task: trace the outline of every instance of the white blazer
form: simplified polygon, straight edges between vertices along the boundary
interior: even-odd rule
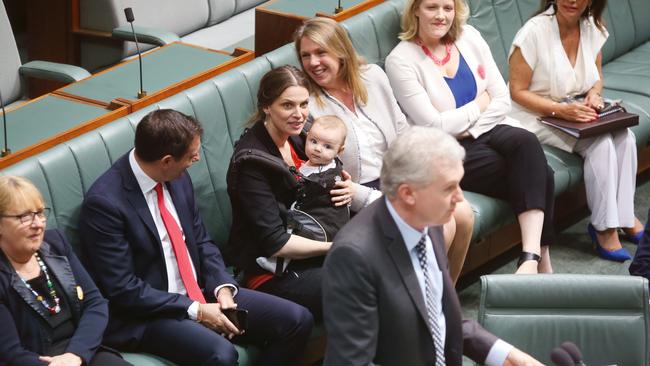
[[[409,41],[402,41],[393,49],[386,59],[386,71],[398,102],[412,124],[439,128],[454,136],[467,132],[475,138],[488,131],[498,124],[506,124],[521,128],[519,122],[508,116],[511,106],[510,94],[493,58],[488,45],[477,30],[469,25],[464,25],[462,33],[455,44],[471,70],[476,81],[478,95],[487,90],[492,101],[482,114],[475,100],[457,109],[454,96],[440,71],[415,42]]]

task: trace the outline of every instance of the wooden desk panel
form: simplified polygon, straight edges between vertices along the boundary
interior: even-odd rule
[[[299,0],[272,0],[266,4],[256,7],[255,14],[255,52],[257,56],[264,54],[293,41],[293,35],[297,28],[307,19],[314,16],[322,16],[331,18],[338,22],[342,21],[360,13],[383,2],[385,0],[341,0],[343,11],[335,14],[335,9],[338,4],[338,0],[303,1]]]
[[[129,114],[186,89],[190,88],[208,79],[253,59],[254,55],[252,51],[243,49],[237,49],[231,54],[221,51],[217,51],[193,45],[176,42],[147,52],[142,56],[144,88],[148,95],[138,100],[137,95],[139,88],[139,65],[137,57],[94,75],[88,78],[55,91],[54,94],[65,96],[100,105],[112,110],[127,105]]]
[[[13,108],[7,110],[7,124],[8,146],[13,152],[7,156],[0,158],[0,169],[51,148],[59,144],[129,114],[126,107],[110,111],[96,104],[83,102],[63,96],[52,94],[47,94]],[[4,150],[4,132],[0,127],[0,143]]]
[[[146,97],[140,99],[136,97],[139,87],[138,64],[136,59],[125,62],[81,81],[67,86],[18,106],[7,111],[8,144],[13,153],[0,159],[0,169],[15,163],[136,111],[182,91],[253,59],[255,54],[250,50],[236,49],[232,54],[180,43],[176,43],[150,51],[142,60],[158,53],[160,59],[165,59],[162,66],[151,67],[153,86]],[[173,50],[179,46],[185,51],[181,56],[182,62],[176,62],[168,57],[164,58],[164,52]],[[4,146],[4,133],[0,127],[0,144]],[[145,69],[145,89],[147,89],[147,70]],[[115,77],[111,77],[111,72],[118,73]],[[142,62],[145,68],[148,63]]]

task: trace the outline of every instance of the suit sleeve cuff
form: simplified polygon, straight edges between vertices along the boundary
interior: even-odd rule
[[[198,313],[199,303],[196,301],[192,302],[192,303],[187,310],[188,317],[192,320],[196,321],[198,317]]]
[[[508,343],[500,339],[498,339],[490,349],[485,361],[485,366],[502,366],[510,352],[514,347]]]
[[[214,292],[214,296],[216,300],[219,290],[220,290],[225,287],[227,287],[231,289],[233,294],[233,298],[237,295],[238,291],[238,287],[232,284],[224,284],[215,288]]]

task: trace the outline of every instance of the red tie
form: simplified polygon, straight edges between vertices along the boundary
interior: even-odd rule
[[[160,182],[154,187],[157,194],[157,201],[163,222],[171,241],[172,247],[176,257],[180,275],[187,292],[188,297],[194,301],[202,303],[206,303],[205,299],[198,285],[193,273],[185,241],[184,240],[179,225],[167,209],[164,203],[163,187]]]

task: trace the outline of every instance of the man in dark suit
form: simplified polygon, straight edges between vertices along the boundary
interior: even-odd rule
[[[650,279],[650,209],[648,212],[648,220],[644,228],[643,234],[640,239],[638,243],[638,247],[636,251],[633,259],[629,267],[629,271],[631,275],[641,276]]]
[[[380,180],[385,198],[376,201],[353,218],[338,234],[325,262],[323,279],[324,318],[328,336],[328,346],[324,364],[330,366],[359,365],[446,365],[461,366],[463,352],[475,361],[489,365],[542,365],[536,360],[492,335],[475,322],[461,320],[461,308],[448,272],[441,226],[451,218],[456,204],[464,199],[459,184],[463,174],[464,151],[455,139],[436,128],[413,127],[397,138],[384,155]]]
[[[227,273],[219,250],[209,237],[198,211],[191,180],[185,170],[199,159],[201,128],[197,121],[179,112],[171,110],[156,110],[144,117],[136,129],[135,149],[123,156],[93,184],[86,196],[82,207],[80,231],[85,262],[100,289],[109,300],[111,315],[105,338],[106,344],[125,351],[147,352],[161,356],[180,365],[237,365],[237,352],[229,340],[256,344],[262,348],[259,365],[287,365],[295,363],[301,354],[313,324],[313,320],[308,310],[287,300],[238,287],[233,278]],[[224,313],[235,308],[248,309],[248,327],[243,334]]]

